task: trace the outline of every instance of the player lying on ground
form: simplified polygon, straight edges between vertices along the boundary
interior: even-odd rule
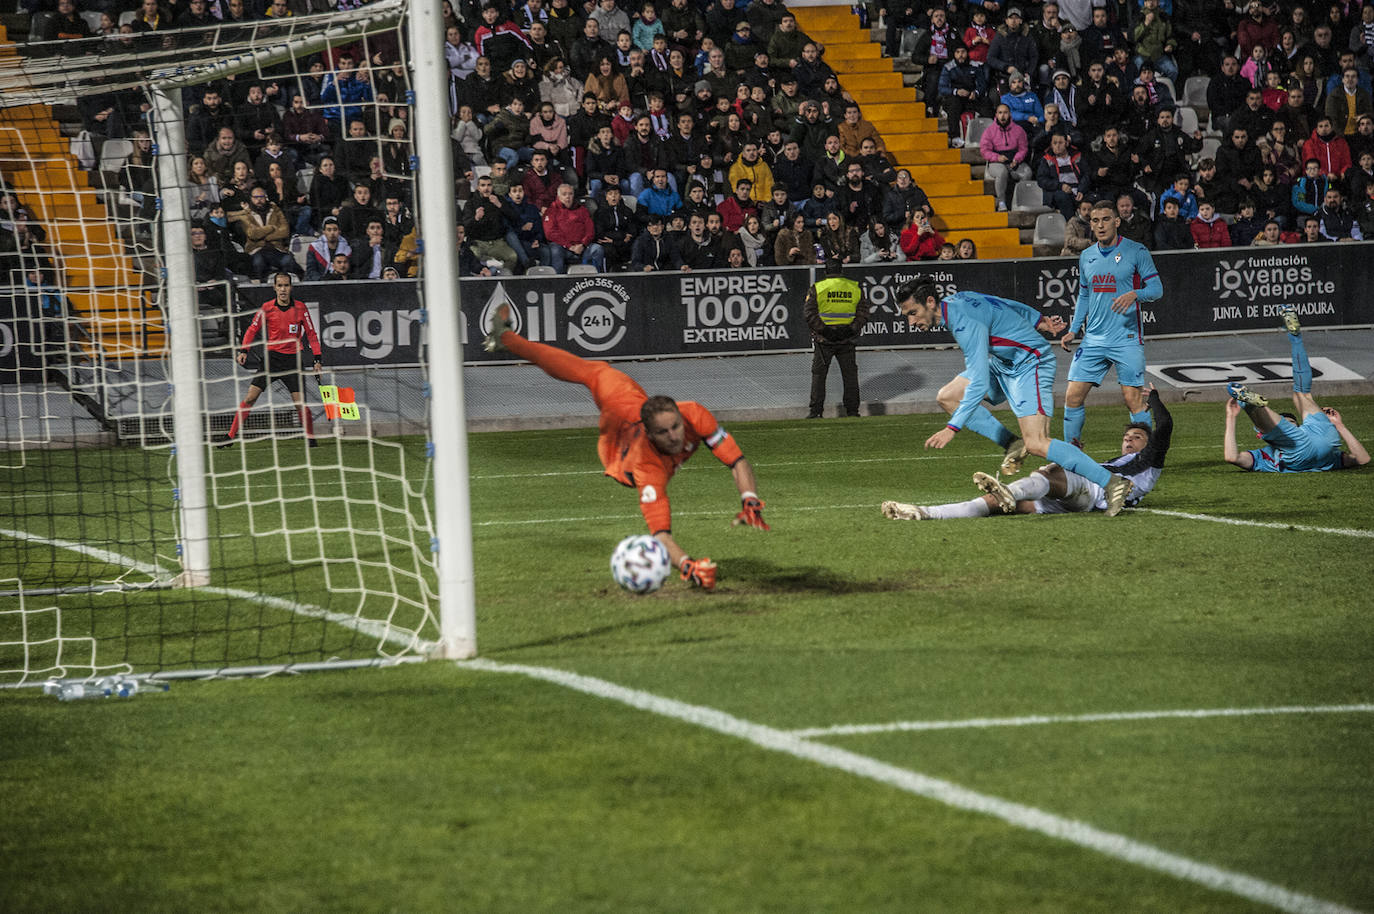
[[[638,491],[640,507],[652,535],[666,546],[673,565],[680,569],[682,580],[710,591],[716,584],[717,566],[707,557],[692,559],[676,542],[671,531],[671,512],[666,489],[669,479],[703,441],[716,457],[731,470],[743,504],[733,523],[769,531],[763,516],[754,471],[736,443],[703,405],[689,401],[677,402],[666,396],[649,397],[637,382],[605,361],[590,361],[547,345],[531,342],[512,331],[509,306],[498,307],[491,332],[482,344],[488,351],[505,350],[540,367],[549,376],[588,387],[600,412],[598,454],[607,476]]]
[[[1009,476],[1018,473],[1027,452],[1045,458],[1097,485],[1105,492],[1107,516],[1116,516],[1124,506],[1132,485],[1128,479],[1110,472],[1071,444],[1050,438],[1056,358],[1042,332],[1057,334],[1066,327],[1062,318],[1043,316],[1023,303],[979,293],[961,292],[940,300],[934,280],[920,275],[897,290],[896,303],[909,324],[925,331],[941,323],[948,328],[964,353],[966,369],[937,393],[937,402],[952,415],[948,424],[924,442],[927,448],[944,448],[962,428],[969,428],[1005,448],[1000,473]],[[1017,418],[1021,435],[1018,439],[982,404],[985,399],[994,405],[1007,401]]]
[[[1148,249],[1118,234],[1120,219],[1113,204],[1103,200],[1092,207],[1089,224],[1097,242],[1081,252],[1079,263],[1080,289],[1067,332],[1061,337],[1060,344],[1068,352],[1079,334],[1083,338],[1071,361],[1064,405],[1063,438],[1080,448],[1086,413],[1085,401],[1090,389],[1099,385],[1110,367],[1114,367],[1132,422],[1147,423],[1150,417],[1143,392],[1145,364],[1142,320],[1139,302],[1157,301],[1163,294],[1162,284]]]
[[[1292,357],[1293,401],[1297,414],[1280,414],[1269,408],[1264,397],[1237,384],[1229,385],[1223,448],[1225,461],[1246,470],[1269,472],[1316,472],[1362,466],[1370,462],[1369,452],[1344,426],[1340,413],[1333,408],[1321,408],[1311,395],[1312,375],[1297,313],[1290,306],[1282,312],[1283,324],[1288,333]],[[1267,443],[1263,448],[1240,452],[1235,438],[1236,419],[1243,407],[1259,438]],[[1342,452],[1342,440],[1350,452]]]
[[[969,518],[1005,514],[1053,514],[1103,511],[1107,509],[1106,493],[1102,488],[1084,477],[1050,462],[1023,479],[1007,484],[985,473],[974,473],[974,483],[986,494],[971,501],[934,506],[920,506],[892,501],[882,503],[882,514],[893,519],[908,520]],[[1147,406],[1153,418],[1153,429],[1150,422],[1132,422],[1125,427],[1120,456],[1101,465],[1106,469],[1130,479],[1133,486],[1125,506],[1134,507],[1153,489],[1161,475],[1171,438],[1172,419],[1152,385],[1148,392]]]
[[[227,447],[235,442],[239,430],[254,405],[273,380],[280,381],[288,391],[297,410],[310,447],[319,446],[313,434],[313,421],[310,409],[304,402],[301,367],[302,337],[306,339],[313,354],[313,372],[318,382],[322,365],[320,340],[304,302],[292,299],[293,282],[291,274],[279,271],[274,277],[275,298],[263,304],[245,332],[236,359],[240,366],[246,365],[251,345],[261,329],[265,334],[266,356],[262,369],[251,381],[247,394],[238,407],[225,441],[218,447]]]

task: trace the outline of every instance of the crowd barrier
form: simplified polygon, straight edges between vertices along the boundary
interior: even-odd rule
[[[660,358],[798,351],[811,348],[802,312],[806,292],[819,275],[818,266],[773,269],[465,279],[460,283],[464,361],[471,364],[510,359],[508,353],[485,353],[480,345],[496,306],[510,302],[521,334],[585,356],[607,359]],[[1374,244],[1348,243],[1161,253],[1154,256],[1164,287],[1164,298],[1141,307],[1145,336],[1209,334],[1273,328],[1281,306],[1294,305],[1308,328],[1374,324]],[[1020,300],[1068,320],[1080,285],[1076,258],[909,263],[846,269],[860,281],[873,311],[860,343],[869,349],[951,344],[946,331],[911,331],[899,317],[893,298],[895,287],[920,273],[933,275],[943,295],[969,289]],[[413,280],[382,282],[298,283],[295,294],[313,309],[328,364],[339,367],[415,365],[426,325]],[[0,371],[25,361],[24,300],[0,298]],[[272,296],[264,285],[239,290],[243,304],[253,307]]]

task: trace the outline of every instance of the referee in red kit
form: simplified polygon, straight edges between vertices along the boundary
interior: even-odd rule
[[[319,446],[313,434],[313,421],[310,409],[304,402],[301,371],[302,337],[307,341],[314,356],[313,371],[318,382],[322,366],[320,340],[304,302],[292,298],[293,279],[289,273],[277,272],[274,277],[275,298],[263,304],[245,331],[236,360],[240,366],[246,365],[250,346],[261,330],[265,329],[266,359],[261,371],[253,378],[245,398],[239,405],[225,441],[218,446],[226,447],[235,443],[241,425],[256,402],[274,379],[281,382],[290,393],[310,447]]]

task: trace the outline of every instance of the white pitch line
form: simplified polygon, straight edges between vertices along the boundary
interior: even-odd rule
[[[880,724],[842,725],[791,730],[789,734],[801,738],[873,734],[892,732],[919,732],[961,729],[982,729],[1044,725],[1048,724],[1134,721],[1160,719],[1192,719],[1276,715],[1352,713],[1374,713],[1374,704],[1351,704],[1346,705],[1290,706],[1269,707],[1123,712],[1070,715],[1037,715],[1002,718],[981,718],[940,721],[899,721]]]
[[[67,540],[46,538],[20,531],[8,529],[0,529],[0,534],[19,540],[54,546],[89,556],[110,564],[117,564],[152,577],[165,577],[170,573],[156,564],[151,564],[114,552]]]
[[[1274,522],[1263,522],[1168,510],[1147,508],[1138,510],[1164,516],[1176,517],[1184,519],[1197,520],[1236,526],[1244,526],[1271,529],[1321,533],[1362,538],[1374,538],[1374,530],[1367,530],[1348,528],[1335,528]]]
[[[472,527],[519,526],[550,524],[621,521],[641,516],[637,513],[626,513],[620,514],[572,517],[542,518],[519,520],[498,520],[474,522]],[[864,509],[876,511],[880,505],[870,504],[847,504],[800,506],[789,506],[782,510],[786,512],[797,512]],[[675,511],[675,516],[716,516],[724,512],[712,510],[713,511]]]
[[[756,746],[858,776],[956,808],[997,818],[1015,827],[1057,839],[1220,892],[1229,893],[1294,914],[1355,914],[1353,909],[1233,871],[1227,870],[1030,806],[980,793],[959,785],[821,743],[809,741],[787,732],[741,719],[716,709],[690,704],[562,670],[479,659],[457,663],[460,668],[526,676],[741,739]]]

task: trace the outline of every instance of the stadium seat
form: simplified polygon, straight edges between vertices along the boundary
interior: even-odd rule
[[[1194,158],[1195,163],[1205,158],[1214,158],[1221,144],[1221,140],[1216,137],[1206,137],[1202,142],[1202,146],[1201,150]]]
[[[526,269],[524,276],[541,276],[558,275],[557,271],[554,267],[545,265],[535,265]]]
[[[41,41],[43,34],[49,23],[55,20],[57,16],[56,12],[45,11],[41,11],[33,14],[31,18],[28,39],[29,44]]]
[[[1168,87],[1170,94],[1178,104],[1178,93],[1172,80],[1162,75],[1156,74],[1155,78],[1157,82]]]
[[[1037,246],[1048,246],[1063,247],[1066,231],[1065,226],[1066,222],[1062,214],[1058,212],[1047,212],[1039,215],[1036,220],[1033,237],[1033,244]]]
[[[93,34],[98,34],[98,30],[100,26],[102,17],[102,12],[95,10],[84,11],[79,14],[85,21]]]
[[[308,194],[315,174],[315,167],[306,165],[297,172],[297,188],[299,193]]]
[[[1013,191],[1011,211],[1016,212],[1045,213],[1052,212],[1052,208],[1043,204],[1043,191],[1034,180],[1026,180],[1017,182]]]
[[[1185,81],[1182,97],[1179,102],[1183,105],[1193,107],[1207,107],[1207,90],[1211,78],[1207,76],[1192,76]]]
[[[101,174],[105,187],[113,187],[118,185],[118,178],[120,172],[132,153],[134,147],[132,141],[125,139],[110,139],[106,141],[101,149],[97,170]]]
[[[968,123],[964,134],[965,148],[977,148],[979,142],[984,131],[993,123],[993,119],[985,117],[973,117]]]
[[[120,27],[131,24],[137,16],[137,11],[128,10],[121,13],[118,18],[117,25]]]
[[[627,193],[622,193],[622,201],[630,210],[632,212],[636,211],[638,205],[637,200],[634,196]]]
[[[572,264],[567,267],[567,275],[598,275],[598,270],[594,265],[590,264]]]
[[[1199,119],[1196,111],[1191,107],[1185,106],[1178,108],[1179,120],[1179,127],[1183,133],[1190,136],[1196,131],[1200,129]]]

